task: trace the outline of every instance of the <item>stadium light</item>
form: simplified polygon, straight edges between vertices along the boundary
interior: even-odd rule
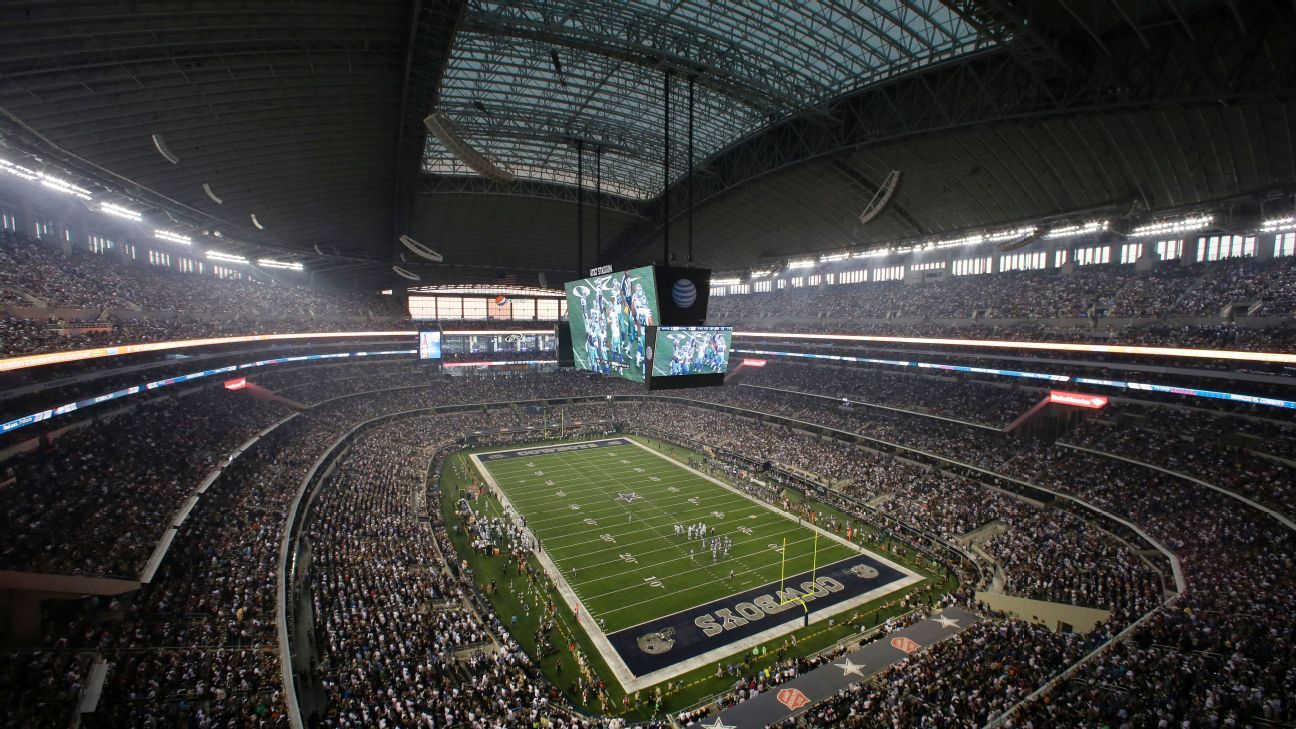
[[[206,251],[206,258],[210,260],[232,263],[240,263],[244,264],[248,263],[248,259],[244,257],[215,251]]]
[[[790,269],[794,269],[811,268],[817,265],[816,261],[813,259],[801,259],[801,260],[788,261],[787,268]]]
[[[135,222],[139,222],[143,219],[141,215],[127,208],[111,203],[105,202],[101,202],[98,207],[99,212],[119,217]]]
[[[257,265],[267,268],[298,271],[303,271],[303,265],[299,262],[286,262],[269,259],[258,259]]]
[[[25,181],[36,182],[42,186],[60,193],[71,195],[86,200],[91,200],[91,192],[60,178],[16,164],[6,159],[0,158],[0,170]]]
[[[1284,218],[1271,219],[1263,222],[1261,231],[1266,233],[1296,230],[1296,217],[1286,217]]]
[[[1128,236],[1132,238],[1141,237],[1148,237],[1191,232],[1209,227],[1213,221],[1213,215],[1199,215],[1176,220],[1165,220],[1134,227]]]
[[[1085,223],[1063,226],[1054,228],[1043,236],[1047,239],[1060,239],[1080,236],[1097,234],[1109,229],[1110,224],[1110,220],[1096,220]]]
[[[1017,240],[1029,236],[1034,235],[1038,229],[1034,226],[1025,226],[1013,229],[1006,229],[987,234],[982,238],[986,242],[1000,242]]]
[[[738,277],[722,277],[720,278],[712,278],[710,281],[711,286],[724,286],[737,285],[741,283],[741,279]]]
[[[23,166],[13,163],[8,160],[0,158],[0,170],[26,181],[39,181],[38,173]]]
[[[840,252],[842,253],[837,253],[825,255],[821,255],[818,259],[819,263],[828,263],[846,260],[851,256],[848,252]]]
[[[765,269],[761,270],[754,270],[750,272],[749,277],[753,280],[772,276],[776,273],[776,269]]]
[[[154,237],[159,240],[184,245],[191,245],[192,241],[189,237],[166,230],[156,229],[154,232]]]
[[[87,200],[91,199],[90,192],[69,182],[42,172],[38,172],[37,176],[41,185],[47,188],[61,193],[70,195]]]
[[[851,253],[851,258],[855,259],[859,259],[881,257],[891,255],[897,251],[893,248],[887,248],[885,249],[877,249],[868,251]]]

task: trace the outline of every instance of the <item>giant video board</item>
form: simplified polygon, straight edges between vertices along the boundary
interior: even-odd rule
[[[653,267],[649,266],[571,281],[565,285],[571,331],[573,359],[577,368],[621,377],[643,383],[651,365],[646,329],[658,323],[659,308]]]

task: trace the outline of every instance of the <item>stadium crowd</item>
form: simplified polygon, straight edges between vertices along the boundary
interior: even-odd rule
[[[1102,721],[1241,724],[1259,716],[1289,722],[1292,675],[1291,537],[1284,527],[1222,493],[1135,464],[913,414],[740,386],[697,392],[700,399],[821,423],[953,458],[1081,498],[1132,523],[1177,555],[1188,590],[1048,696],[1019,710],[1019,718],[1040,725]],[[38,665],[22,677],[26,710],[77,686],[87,651],[102,654],[112,665],[99,710],[82,722],[90,726],[131,726],[178,721],[272,725],[284,721],[273,615],[273,589],[285,507],[317,453],[355,422],[381,414],[437,405],[617,393],[623,383],[564,373],[530,377],[453,378],[411,385],[400,366],[367,363],[377,374],[339,368],[304,378],[294,396],[307,404],[393,385],[401,388],[323,403],[276,428],[226,468],[186,519],[155,579],[116,610],[121,620],[107,628],[74,631],[50,657],[10,653],[5,667]],[[885,525],[898,519],[952,539],[996,520],[1008,528],[982,544],[1002,568],[1008,593],[1113,609],[1113,620],[1085,638],[1000,619],[906,662],[815,710],[814,717],[921,725],[976,725],[1017,702],[1096,644],[1163,601],[1170,579],[1072,510],[1033,507],[951,474],[797,431],[673,401],[584,406],[583,415],[610,412],[628,428],[667,428],[684,438],[804,472],[840,490],[859,519]],[[319,603],[317,636],[335,644],[319,673],[339,727],[386,717],[395,724],[415,710],[480,726],[505,721],[551,694],[544,684],[520,677],[529,670],[498,624],[437,568],[407,570],[392,541],[446,550],[443,536],[418,535],[398,486],[420,472],[409,452],[478,422],[489,428],[534,426],[541,415],[513,409],[501,421],[479,414],[428,419],[417,443],[401,438],[397,427],[362,443],[326,495],[310,538],[321,559],[315,584],[330,587]],[[48,529],[53,555],[12,553],[6,564],[23,567],[45,558],[54,570],[112,573],[106,565],[137,565],[147,538],[77,530],[30,518],[23,522],[32,539]],[[192,440],[151,448],[152,441],[215,430],[183,426],[182,405],[207,403],[203,393],[148,405],[170,426],[144,432],[141,418],[96,424],[83,437],[114,442],[136,431],[155,461],[193,451]],[[114,519],[130,520],[141,500],[165,519],[210,468],[165,473],[129,501],[113,500]],[[201,446],[216,459],[283,411],[232,408],[226,433]],[[395,668],[382,661],[404,651],[431,656],[424,664],[403,662],[402,695],[373,694],[377,676],[390,684]],[[493,657],[446,667],[434,659],[489,637],[500,647]],[[104,485],[90,477],[81,488],[77,513],[93,513]],[[29,513],[59,494],[32,488]],[[410,620],[447,629],[408,636]],[[459,606],[424,614],[422,602],[453,602]],[[467,676],[466,686],[461,704],[450,687]],[[1228,471],[1191,466],[1203,478]],[[1268,434],[1281,426],[1258,423],[1251,430]]]
[[[1216,262],[1183,267],[1173,263],[1142,273],[1129,266],[1108,265],[1078,266],[1069,276],[1055,269],[947,277],[919,284],[892,281],[852,285],[790,286],[771,292],[713,296],[709,315],[718,321],[741,322],[763,319],[824,319],[838,321],[914,317],[937,319],[969,319],[975,316],[992,319],[1043,319],[1111,316],[1124,318],[1215,317],[1230,303],[1260,304],[1259,315],[1282,316],[1296,312],[1296,259],[1289,257],[1267,261],[1248,260]]]
[[[510,410],[418,418],[375,428],[354,446],[314,507],[308,532],[314,552],[311,581],[317,635],[323,639],[318,669],[327,702],[312,724],[333,727],[388,725],[468,726],[517,725],[577,726],[587,722],[572,720],[570,710],[560,708],[560,695],[544,680],[501,622],[466,595],[472,586],[470,575],[453,578],[445,562],[428,564],[428,556],[444,554],[432,527],[411,509],[410,491],[419,489],[432,458],[426,447],[453,441],[459,434],[486,426],[493,430],[522,424]]]
[[[220,389],[208,389],[185,397],[160,399],[72,431],[0,465],[0,481],[5,482],[8,535],[0,549],[0,567],[91,576],[137,578],[160,537],[186,499],[231,450],[291,411],[277,403],[237,396]]]
[[[1091,420],[1067,435],[1067,442],[1155,465],[1177,473],[1186,474],[1241,494],[1278,509],[1288,515],[1296,515],[1296,496],[1289,487],[1296,482],[1296,467],[1285,461],[1209,436],[1220,425],[1212,422],[1214,417],[1182,413],[1159,416],[1151,421],[1140,420],[1118,425],[1112,418],[1120,417],[1121,408],[1115,408],[1107,420]],[[1295,441],[1288,432],[1269,437],[1266,442],[1285,452],[1290,452]],[[1244,422],[1233,417],[1233,422]]]
[[[899,281],[861,284],[789,287],[771,292],[711,297],[709,321],[762,329],[762,322],[793,320],[797,331],[829,331],[905,336],[948,336],[1254,349],[1289,349],[1296,344],[1296,326],[1253,328],[1215,319],[1228,303],[1260,304],[1249,316],[1287,316],[1296,312],[1296,262],[1291,257],[1268,261],[1236,260],[1187,266],[1167,265],[1145,272],[1114,264],[1078,267],[1068,276],[1051,269],[953,277],[911,286]],[[220,278],[126,261],[114,250],[102,255],[75,247],[66,255],[54,245],[6,230],[0,237],[0,356],[176,339],[253,334],[413,327],[398,298]],[[532,327],[537,323],[490,320],[490,327]],[[1098,328],[1053,321],[1078,317],[1098,322]],[[1114,329],[1100,323],[1109,318],[1141,320]],[[1006,326],[974,324],[971,320],[1019,320]],[[459,322],[448,326],[479,327],[483,322]]]
[[[223,279],[215,276],[180,273],[168,267],[127,264],[114,253],[99,254],[73,247],[69,256],[50,244],[10,231],[0,232],[0,286],[6,287],[3,303],[35,304],[28,296],[37,299],[42,307],[98,310],[117,309],[176,312],[219,312],[231,314],[270,315],[286,319],[347,319],[369,315],[403,317],[407,314],[395,308],[395,299],[339,290],[326,293],[290,284],[266,285],[243,279]]]
[[[962,378],[926,376],[857,367],[841,367],[774,361],[754,370],[742,380],[743,384],[816,393],[833,399],[903,408],[998,427],[1004,426],[1025,412],[1047,394],[1044,390],[1014,385],[1002,386]]]

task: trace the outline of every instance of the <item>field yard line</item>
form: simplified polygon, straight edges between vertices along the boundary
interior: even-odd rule
[[[528,526],[535,524],[549,524],[578,516],[593,518],[610,513],[616,515],[616,508],[620,508],[622,514],[626,513],[623,507],[617,507],[617,504],[623,504],[619,499],[611,499],[615,504],[594,507],[587,509],[583,507],[579,510],[566,509],[571,513],[563,513],[559,516],[548,517],[543,519],[528,520]],[[690,513],[704,509],[717,510],[715,503],[707,504],[690,505],[688,512]],[[731,512],[737,513],[737,509],[731,509],[724,512],[727,514]],[[690,503],[687,497],[680,503]],[[700,502],[703,497],[698,497]],[[583,522],[583,518],[577,521]]]
[[[628,438],[625,443],[589,449],[582,449],[559,451],[548,453],[537,453],[527,456],[517,456],[492,460],[494,464],[506,465],[509,469],[537,468],[545,465],[536,461],[551,461],[560,457],[578,457],[583,460],[600,460],[607,462],[608,457],[616,458],[622,461],[627,460],[627,456],[638,456],[642,455],[637,449],[633,449]],[[552,465],[556,467],[569,468],[567,464],[556,460]],[[529,449],[512,449],[516,450],[531,450]]]
[[[628,692],[642,688],[643,684],[639,682],[609,641],[605,632],[589,617],[583,622],[576,612],[576,623],[582,626],[624,690]],[[535,551],[535,556],[555,585],[560,595],[571,610],[576,611],[583,600],[573,589],[557,566],[542,548]],[[471,454],[469,458],[505,506],[512,508],[507,496],[480,459],[478,454]],[[597,441],[582,441],[586,443]]]
[[[568,536],[582,536],[596,532],[607,531],[610,527],[607,525],[588,528],[589,529],[549,538],[547,542],[552,545],[556,541]],[[581,542],[562,545],[564,549],[585,544],[590,544],[602,541],[601,539],[594,539]],[[644,529],[634,529],[636,530],[620,531],[620,535],[629,535],[647,530]],[[739,509],[731,509],[725,513],[741,513],[752,507],[742,507]],[[625,544],[631,545],[644,543],[641,541],[636,541]],[[647,518],[641,518],[644,523],[649,523]]]
[[[548,544],[553,544],[567,537],[582,536],[601,532],[605,532],[614,527],[614,522],[610,520],[604,524],[552,537],[547,540]],[[602,539],[596,539],[562,545],[563,549],[585,544],[589,544],[600,541]],[[635,529],[631,530],[618,530],[620,534],[626,536],[643,532],[648,529]],[[733,514],[743,513],[752,507],[741,507],[737,509],[730,509],[726,514],[735,513]],[[640,523],[651,524],[651,518],[641,517]],[[636,541],[631,544],[637,544],[642,542]],[[687,511],[680,514],[691,513],[691,511]],[[710,507],[697,507],[701,509]]]
[[[669,616],[695,609],[699,605],[706,603],[699,603],[665,615],[653,617],[640,623],[656,621]],[[612,609],[606,613],[611,614],[652,602],[658,598],[651,599]],[[820,566],[820,569],[826,569],[832,565],[858,557],[860,555],[852,555],[825,565]],[[612,632],[619,632],[636,626],[628,626]],[[763,586],[773,585],[775,581],[765,582]],[[597,599],[601,596],[594,596],[589,599]],[[692,589],[706,585],[699,585]],[[710,602],[713,600],[708,600],[705,602]]]
[[[647,504],[658,511],[663,513],[669,518],[670,514],[661,507],[650,501]],[[712,575],[712,576],[717,583],[723,579],[723,577],[707,568],[707,572]],[[668,545],[675,546],[670,539],[671,534],[667,534],[662,538]],[[628,589],[631,587],[642,587],[642,584],[632,584],[622,589]],[[683,547],[680,546],[676,548],[682,556],[683,554]],[[677,464],[675,468],[679,468]],[[673,528],[671,533],[673,534]]]
[[[533,499],[554,489],[570,490],[564,488],[564,482],[569,484],[580,477],[578,473],[562,474],[554,474],[551,479],[547,474],[545,482],[534,484],[521,484],[515,476],[496,471],[498,476],[507,480],[522,499]],[[664,483],[671,478],[666,471],[662,471],[663,476],[652,478],[627,478],[614,480],[613,485],[624,491],[633,490],[637,488],[644,488],[650,485]],[[681,476],[676,472],[673,477],[677,479]]]
[[[612,446],[588,451],[575,451],[546,454],[536,459],[553,459],[538,463],[523,463],[521,458],[500,459],[491,461],[492,464],[502,466],[513,472],[519,472],[547,468],[570,470],[575,468],[571,462],[587,463],[595,461],[610,463],[607,458],[602,458],[597,455],[598,451],[611,454],[617,458],[618,465],[662,465],[657,460],[647,458],[630,444]]]
[[[702,568],[696,568],[673,573],[658,578],[663,580],[671,578],[678,578]],[[605,579],[622,576],[620,573],[603,577],[598,577],[579,582],[580,586],[585,586],[591,584],[600,580]],[[787,543],[790,545],[794,545],[812,541],[813,537],[804,539],[800,539]],[[654,566],[666,565],[684,558],[682,557],[677,559],[655,562]],[[609,564],[613,564],[620,560],[614,560],[609,562],[600,563],[597,565],[586,565],[585,567],[588,569]],[[778,534],[771,538],[776,539],[781,536],[793,533],[799,530],[795,529],[792,529]],[[759,541],[772,537],[756,537],[746,542]],[[773,564],[777,564],[783,559],[781,558],[770,565],[764,565],[756,569],[762,569]],[[695,555],[700,558],[703,557],[707,550],[703,550]],[[748,573],[754,570],[743,570],[745,571],[735,573],[735,576]],[[709,563],[711,566],[717,566],[724,563],[720,562]],[[747,556],[754,558],[758,556],[759,552]],[[643,554],[650,554],[656,551],[662,550],[652,550]],[[690,563],[697,563],[696,559],[689,559]],[[604,596],[598,594],[595,598]],[[589,554],[595,554],[598,552],[590,552]],[[748,566],[744,563],[739,563],[744,566]],[[617,591],[613,591],[605,594],[610,594]],[[634,555],[637,557],[640,555]]]
[[[749,637],[720,645],[711,650],[642,676],[635,676],[610,642],[606,634],[586,611],[587,618],[577,621],[585,630],[624,690],[628,692],[637,691],[702,667],[709,663],[795,631],[796,623],[781,623]],[[845,546],[853,552],[867,554],[870,558],[895,569],[906,577],[897,582],[857,596],[838,605],[810,613],[808,619],[817,621],[849,610],[885,594],[902,589],[923,579],[920,575],[872,551],[858,547],[816,525],[804,524],[805,528],[812,529]],[[795,523],[796,517],[765,503],[746,493],[655,450],[634,439],[618,436],[623,440],[659,458],[787,519]],[[570,609],[577,609],[582,599],[567,581],[563,573],[541,546],[535,554]],[[478,456],[474,453],[469,457],[506,507],[513,508],[508,498]],[[607,437],[574,442],[570,445],[609,441]],[[659,618],[654,617],[618,631],[630,630]],[[707,600],[693,606],[684,608],[673,614],[696,608],[711,601]],[[494,450],[489,453],[519,450],[514,447]]]
[[[546,491],[551,489],[555,490],[545,494],[539,494],[522,499],[518,499],[513,503],[529,503],[556,498],[574,498],[586,493],[606,492],[608,484],[584,486],[578,486],[574,488],[565,488],[560,485],[546,486]],[[652,486],[640,486],[639,488],[655,490],[659,488],[664,491],[668,491],[673,485],[678,490],[681,485],[689,483],[685,481],[664,481],[654,482]],[[556,496],[556,491],[563,491],[565,495],[560,497]],[[621,488],[623,484],[616,484],[617,489]],[[629,490],[637,493],[637,488]]]
[[[549,466],[541,469],[542,474],[536,474],[536,470],[510,471],[496,468],[496,472],[512,481],[524,482],[519,488],[530,489],[545,487],[544,483],[536,484],[535,480],[565,477],[580,473],[583,469],[605,464],[591,463],[584,463],[581,468],[560,469],[553,466]],[[650,481],[652,476],[668,473],[678,473],[678,468],[655,470],[650,472],[647,468],[637,471],[632,471],[634,475],[627,475],[624,480],[632,480],[636,482]],[[528,476],[525,480],[518,478],[520,476]],[[496,466],[500,462],[493,462],[491,466]]]
[[[733,546],[755,543],[769,539],[774,539],[789,534],[795,533],[797,529],[790,529],[771,536],[754,536],[732,541]],[[627,549],[637,544],[642,544],[647,542],[657,540],[642,540],[637,542],[619,543],[607,548],[584,552],[583,555],[588,556],[592,556],[609,549]],[[583,565],[584,568],[591,569],[608,564],[614,563],[621,560],[612,560],[614,561],[600,563],[592,565]],[[636,557],[655,553],[666,549],[662,548],[635,554]],[[689,540],[685,546],[694,546],[698,544],[700,540]],[[810,541],[808,540],[795,540],[790,544],[797,544],[803,541]],[[669,564],[672,560],[654,563],[657,564]],[[697,553],[699,557],[708,549]],[[600,542],[603,540],[591,540],[594,542]],[[580,546],[578,545],[568,545],[571,547]]]
[[[707,474],[701,472],[645,445],[636,440],[630,439],[630,441],[645,451],[674,464],[729,491],[766,508],[772,512],[790,520],[796,520],[799,518],[787,512],[775,508],[751,495]],[[813,523],[805,523],[805,527],[816,531],[856,552],[866,553],[875,558],[881,557]],[[912,574],[911,570],[883,559],[888,565],[897,569],[903,573]]]

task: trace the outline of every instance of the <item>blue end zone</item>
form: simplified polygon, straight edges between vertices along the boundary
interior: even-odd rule
[[[810,571],[784,578],[784,595],[779,594],[779,583],[775,582],[609,634],[607,638],[634,676],[643,676],[769,629],[791,622],[803,622],[806,610],[799,601],[782,604],[781,598],[803,597],[811,613],[835,605],[904,578],[908,576],[866,555],[859,555],[816,570],[813,584]]]
[[[592,442],[538,447],[482,454],[477,457],[483,462],[488,462],[520,458],[533,457],[568,452],[576,452],[593,449],[616,446],[632,445],[632,442],[624,438],[614,438]]]

